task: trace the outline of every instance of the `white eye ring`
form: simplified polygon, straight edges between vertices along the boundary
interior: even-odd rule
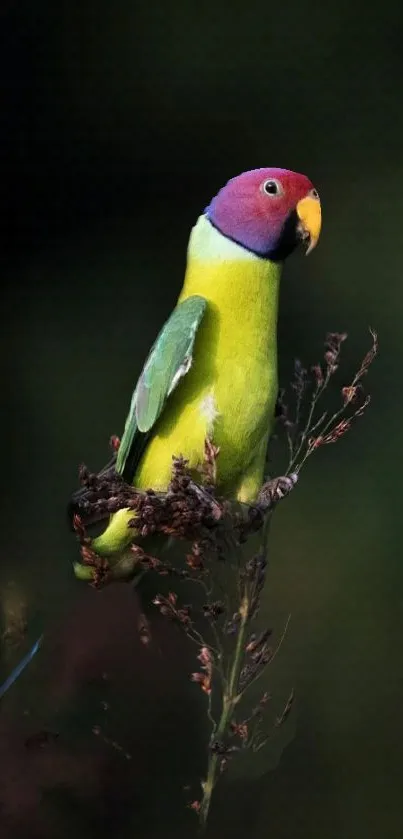
[[[274,179],[267,179],[262,185],[262,191],[267,195],[272,198],[278,197],[284,194],[283,188],[281,184],[278,180]]]
[[[311,197],[317,200],[319,200],[319,195],[318,191],[314,188],[309,193]]]

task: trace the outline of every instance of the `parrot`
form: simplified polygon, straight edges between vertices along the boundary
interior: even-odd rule
[[[307,176],[282,168],[265,167],[247,171],[229,180],[218,192],[197,220],[190,233],[184,281],[176,306],[152,346],[134,390],[114,466],[117,474],[140,490],[166,491],[172,476],[172,457],[182,455],[191,469],[197,469],[203,462],[206,438],[211,439],[218,448],[216,487],[221,496],[240,502],[254,503],[263,482],[268,442],[273,429],[278,391],[277,351],[277,330],[280,284],[284,261],[302,242],[308,255],[316,245],[321,231],[321,205],[318,192]],[[91,549],[113,565],[118,563],[136,537],[136,529],[128,526],[134,512],[124,508],[113,514],[103,532],[91,540]],[[77,561],[73,569],[78,579],[91,579],[94,570]]]

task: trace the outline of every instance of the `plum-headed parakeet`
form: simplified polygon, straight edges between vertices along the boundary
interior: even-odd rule
[[[321,226],[321,208],[318,193],[307,176],[278,168],[262,168],[246,172],[230,180],[218,193],[199,218],[190,235],[184,284],[175,309],[161,331],[148,357],[134,391],[115,466],[117,472],[127,481],[142,489],[166,490],[171,479],[173,455],[183,455],[194,469],[203,461],[205,439],[209,436],[220,449],[217,465],[217,486],[220,494],[246,502],[254,501],[262,484],[267,444],[273,425],[278,386],[277,371],[277,327],[279,288],[283,262],[302,240],[310,252],[317,242]],[[113,562],[136,537],[136,530],[128,527],[134,511],[121,510],[112,516],[104,532],[92,541],[92,548],[101,556],[110,557]],[[76,576],[88,578],[92,570],[76,564]]]

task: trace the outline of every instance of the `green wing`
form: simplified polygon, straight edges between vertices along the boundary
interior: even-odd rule
[[[132,398],[116,461],[116,471],[121,475],[127,470],[129,455],[133,471],[133,454],[135,449],[140,455],[150,431],[161,414],[167,399],[182,378],[191,367],[193,350],[196,334],[207,305],[205,298],[196,295],[188,298],[176,307],[155,341],[136,386]],[[143,440],[138,440],[139,435]]]

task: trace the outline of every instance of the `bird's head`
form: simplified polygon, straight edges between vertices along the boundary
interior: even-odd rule
[[[283,260],[302,242],[307,244],[307,254],[316,246],[319,237],[321,226],[321,207],[318,193],[309,179],[304,175],[280,168],[258,168],[244,173],[230,180],[218,193],[206,209],[205,213],[210,221],[223,235],[259,256],[277,261]]]

